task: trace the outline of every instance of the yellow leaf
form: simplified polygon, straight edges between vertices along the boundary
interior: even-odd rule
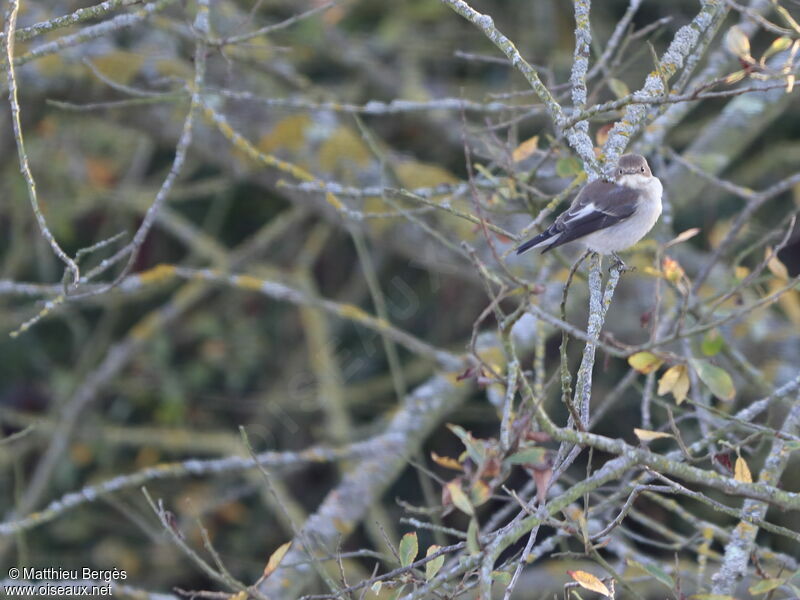
[[[680,405],[687,397],[690,386],[690,380],[688,374],[688,370],[684,367],[681,375],[672,390],[672,394],[677,404]]]
[[[97,71],[109,79],[122,84],[128,84],[139,71],[145,60],[144,55],[136,53],[124,51],[115,51],[93,58],[92,62]]]
[[[675,260],[669,257],[665,257],[663,260],[662,267],[665,278],[669,281],[674,283],[681,279],[684,275],[684,271],[679,263]]]
[[[512,158],[514,162],[519,162],[528,158],[537,150],[539,137],[540,136],[536,135],[521,143],[512,153]]]
[[[582,588],[602,594],[609,597],[611,594],[609,590],[601,580],[592,574],[584,571],[566,571]]]
[[[800,23],[798,23],[788,10],[781,6],[776,4],[775,9],[781,16],[786,23],[796,32],[800,32]],[[797,45],[797,39],[794,44]]]
[[[442,456],[439,455],[434,452],[431,452],[431,457],[434,462],[439,465],[454,470],[463,471],[463,466],[457,460],[450,457]]]
[[[512,574],[507,571],[492,571],[490,575],[492,580],[503,586],[508,586],[512,578]]]
[[[749,587],[748,591],[753,595],[758,595],[766,593],[778,588],[786,583],[788,579],[782,578],[773,578],[771,579],[764,579]]]
[[[690,384],[686,365],[675,365],[667,370],[659,380],[658,395],[664,395],[671,392],[677,404],[681,404],[686,399]]]
[[[750,58],[750,43],[748,37],[739,26],[734,26],[726,33],[725,43],[727,48],[731,53],[740,58]]]
[[[781,36],[773,41],[769,48],[765,52],[760,61],[762,66],[766,64],[766,59],[775,54],[783,51],[789,48],[792,42],[791,38],[785,36]]]
[[[451,481],[446,486],[447,490],[449,493],[453,503],[459,510],[469,515],[473,515],[475,510],[461,487],[458,481]]]
[[[707,231],[708,244],[715,249],[719,247],[719,246],[726,237],[731,229],[733,223],[733,219],[720,219],[715,221],[713,225]],[[740,231],[740,234],[744,235],[749,227],[749,223],[746,223]],[[708,166],[713,169],[713,164]]]
[[[470,492],[471,501],[474,506],[479,506],[488,501],[491,497],[491,490],[487,484],[479,478],[472,486]]]
[[[478,354],[482,362],[489,366],[495,373],[503,373],[505,370],[506,358],[500,346],[491,346],[490,348],[479,350]]]
[[[138,272],[139,281],[144,285],[162,283],[172,278],[175,274],[175,266],[161,263],[145,271]]]
[[[319,164],[324,171],[329,172],[346,165],[355,165],[363,167],[369,164],[372,156],[370,150],[359,134],[351,128],[346,126],[338,126],[320,146],[319,151]]]
[[[730,85],[738,82],[745,78],[747,72],[744,70],[739,70],[727,76],[724,80],[725,83]]]
[[[673,438],[674,436],[668,433],[635,428],[634,427],[634,432],[637,437],[642,441],[650,441],[655,439],[668,438]]]
[[[409,188],[428,187],[433,187],[442,184],[456,183],[459,180],[449,171],[437,165],[408,160],[409,161],[401,161],[394,165],[396,175],[403,187]]]
[[[745,460],[739,455],[735,463],[734,477],[737,481],[747,483],[752,483],[752,475],[750,470]]]
[[[262,575],[262,579],[265,579],[271,575],[277,568],[289,549],[292,542],[290,541],[281,545],[274,551],[270,557]]]
[[[650,352],[639,352],[629,356],[628,361],[629,365],[637,371],[644,374],[650,373],[658,369],[663,364],[663,360]]]
[[[788,271],[785,265],[780,260],[777,255],[771,247],[765,248],[765,260],[767,260],[767,267],[774,276],[784,281],[788,281],[789,277]]]
[[[672,390],[681,374],[680,364],[675,366],[671,367],[663,374],[659,380],[659,385],[657,391],[658,395],[664,395],[668,393]]]
[[[166,77],[172,76],[182,79],[190,79],[193,75],[193,71],[186,62],[180,60],[170,59],[160,59],[155,61],[155,70],[158,75]]]
[[[52,54],[50,55],[46,55],[36,61],[38,67],[42,76],[49,77],[54,77],[60,75],[64,76],[65,66],[65,61],[63,57],[57,54]]]
[[[745,266],[737,266],[734,273],[736,280],[740,281],[744,280],[750,273],[750,269]]]
[[[291,115],[280,120],[275,123],[270,132],[262,136],[257,143],[257,148],[264,153],[270,154],[280,149],[284,149],[292,151],[299,151],[305,143],[306,138],[305,135],[307,129],[312,123],[311,118],[307,115]]]
[[[780,296],[778,302],[786,315],[796,327],[800,327],[800,293],[796,290],[789,290]],[[777,288],[783,284],[778,284]]]
[[[440,570],[444,563],[445,555],[441,555],[436,558],[431,560],[425,564],[425,573],[426,581],[430,581]],[[426,558],[429,557],[440,550],[441,546],[437,545],[432,545],[427,549]]]
[[[653,267],[649,266],[645,266],[643,270],[644,273],[650,276],[659,278],[663,277],[663,273],[659,270]]]
[[[686,241],[696,236],[702,230],[699,228],[692,228],[684,231],[671,240],[665,244],[665,248],[668,248],[678,244]]]
[[[623,98],[631,93],[627,85],[622,81],[618,79],[614,78],[609,78],[608,83],[609,87],[614,94],[618,98]]]

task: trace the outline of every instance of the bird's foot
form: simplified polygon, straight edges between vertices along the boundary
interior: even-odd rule
[[[616,252],[611,252],[612,255],[615,261],[609,269],[609,273],[613,269],[617,269],[621,273],[632,271],[636,270],[636,267],[628,266]]]

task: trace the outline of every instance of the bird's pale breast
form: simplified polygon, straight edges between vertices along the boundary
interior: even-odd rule
[[[660,216],[662,208],[661,199],[663,189],[660,180],[655,177],[647,177],[640,175],[625,175],[618,180],[617,184],[637,189],[640,193],[637,209],[632,216],[617,224],[586,236],[582,241],[588,249],[603,254],[621,251],[635,244],[650,231]]]

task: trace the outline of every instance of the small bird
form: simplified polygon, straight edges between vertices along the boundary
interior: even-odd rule
[[[589,250],[601,254],[612,254],[622,264],[616,253],[635,244],[649,232],[660,216],[662,209],[661,197],[663,188],[659,179],[653,176],[645,157],[635,154],[627,154],[620,157],[613,182],[598,179],[589,183],[582,189],[568,209],[559,215],[553,224],[544,231],[517,247],[517,255],[533,248],[544,247],[542,253],[572,241],[579,241]]]

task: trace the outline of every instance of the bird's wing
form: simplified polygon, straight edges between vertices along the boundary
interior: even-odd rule
[[[597,231],[614,225],[630,217],[636,210],[639,193],[634,189],[600,180],[596,180],[586,185],[567,211],[561,214],[548,230],[553,241],[544,251],[583,237]]]

